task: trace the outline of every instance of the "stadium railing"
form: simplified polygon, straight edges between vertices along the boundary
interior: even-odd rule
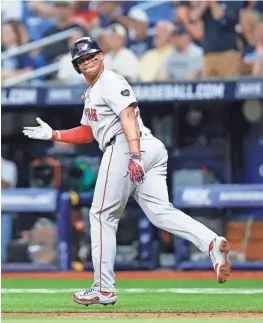
[[[30,264],[2,264],[2,271],[17,271],[21,270],[30,271],[41,271],[45,270],[52,271],[56,270],[65,271],[72,270],[71,247],[71,227],[70,214],[72,203],[72,197],[70,193],[64,192],[60,194],[57,190],[47,189],[32,189],[12,189],[2,191],[2,212],[18,212],[22,213],[35,212],[49,212],[56,213],[57,217],[57,230],[58,242],[57,246],[58,260],[58,265],[45,266]],[[263,208],[263,185],[252,185],[205,185],[201,187],[185,186],[178,186],[173,192],[173,203],[179,208],[217,208],[256,207]],[[152,225],[142,211],[139,216],[140,254],[140,260],[127,264],[116,264],[116,270],[155,269],[156,265],[155,261],[156,257],[152,236]],[[198,262],[184,261],[177,263],[176,269],[184,270],[193,269],[211,269],[211,261]],[[252,262],[242,261],[236,261],[232,263],[234,269],[263,269],[263,263],[259,261]],[[81,206],[86,205],[90,205],[93,197],[92,193],[82,193],[77,196],[77,204]],[[185,253],[185,239],[177,238],[178,253]],[[91,270],[93,265],[87,264],[83,266],[85,270]],[[178,259],[185,258],[185,255],[178,254]],[[134,203],[133,199],[130,199],[129,203]]]
[[[77,28],[71,28],[71,29],[57,33],[24,45],[10,49],[6,51],[1,54],[1,60],[2,60],[17,56],[42,47],[45,46],[54,44],[62,40],[69,38],[74,30]],[[13,86],[29,80],[33,79],[37,77],[48,75],[56,71],[58,71],[59,65],[58,63],[53,63],[48,65],[47,65],[38,69],[34,70],[27,74],[10,78],[2,82],[2,86]]]
[[[74,205],[84,206],[82,205],[90,206],[92,201],[93,193],[83,193],[78,195],[65,192],[61,193],[54,189],[38,189],[31,188],[27,189],[10,189],[2,191],[2,212],[14,213],[19,212],[23,217],[28,213],[53,213],[56,215],[57,233],[58,240],[57,247],[58,265],[39,265],[31,263],[27,264],[17,263],[2,263],[2,271],[64,271],[72,270],[71,245],[72,247],[71,234],[71,225],[70,214],[73,203],[72,197],[77,198],[74,202]],[[153,269],[156,267],[153,241],[152,236],[152,226],[146,216],[143,216],[142,210],[137,216],[130,213],[126,216],[130,216],[138,217],[139,239],[139,260],[131,263],[116,263],[115,270]],[[92,270],[92,264],[84,264],[84,270]],[[128,202],[130,205],[136,202],[131,198]]]
[[[30,51],[41,47],[53,44],[61,40],[67,39],[76,28],[72,28],[65,31],[60,32],[50,36],[48,36],[39,40],[34,41],[30,43],[17,47],[15,47],[6,51],[1,54],[1,60],[7,59]]]
[[[193,186],[178,186],[173,192],[173,203],[179,208],[194,208],[211,209],[216,208],[221,209],[226,208],[230,209],[249,208],[263,210],[263,184],[249,184],[245,185],[235,184],[236,185],[228,184],[223,184],[219,185],[203,185],[199,187]],[[188,242],[178,237],[177,237],[175,242],[177,253],[177,260],[178,260],[176,269],[183,270],[206,270],[211,269],[211,261],[209,260],[192,261],[188,259]],[[263,270],[263,261],[249,261],[231,260],[233,269]],[[261,215],[261,220],[263,220],[263,212]]]

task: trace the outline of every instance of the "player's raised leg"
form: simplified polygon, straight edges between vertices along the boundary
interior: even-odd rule
[[[92,206],[90,212],[91,237],[92,247],[92,258],[94,270],[94,282],[91,289],[73,294],[73,300],[81,304],[87,305],[94,304],[113,304],[117,301],[117,296],[115,292],[115,286],[114,263],[116,252],[116,235],[119,219],[125,207],[132,188],[132,184],[129,180],[128,176],[124,177],[127,167],[129,155],[123,153],[122,148],[123,144],[119,144],[108,147],[104,153],[96,184]]]
[[[230,274],[231,266],[227,255],[229,251],[228,243],[225,238],[221,237],[199,222],[177,209],[169,202],[168,191],[166,182],[167,162],[168,157],[166,149],[158,139],[147,140],[147,149],[144,158],[145,169],[149,168],[146,173],[146,179],[144,183],[137,187],[134,197],[149,219],[154,225],[175,235],[190,241],[202,251],[209,253],[215,270],[217,275],[217,280],[221,283],[225,282]],[[142,151],[145,144],[142,140]]]

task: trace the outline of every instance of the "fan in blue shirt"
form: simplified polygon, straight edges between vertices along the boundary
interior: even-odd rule
[[[32,70],[42,66],[44,62],[38,57],[35,58],[28,53],[22,54],[5,59],[2,60],[1,79],[5,80],[12,77],[30,72]],[[20,22],[13,20],[6,20],[2,25],[2,42],[1,44],[2,50],[7,50],[18,47],[28,42],[27,32],[24,25]]]

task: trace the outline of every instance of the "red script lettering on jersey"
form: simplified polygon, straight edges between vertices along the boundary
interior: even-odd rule
[[[97,113],[96,109],[85,108],[85,115],[89,117],[87,118],[91,121],[98,121]]]

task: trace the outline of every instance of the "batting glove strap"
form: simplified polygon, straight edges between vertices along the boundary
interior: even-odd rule
[[[54,141],[61,141],[61,135],[60,131],[56,130],[53,130],[52,132],[52,136],[51,140]]]
[[[142,160],[141,158],[141,154],[137,153],[132,153],[130,154],[129,165],[129,170],[130,178],[131,182],[141,184],[144,182],[145,177],[145,173]]]

